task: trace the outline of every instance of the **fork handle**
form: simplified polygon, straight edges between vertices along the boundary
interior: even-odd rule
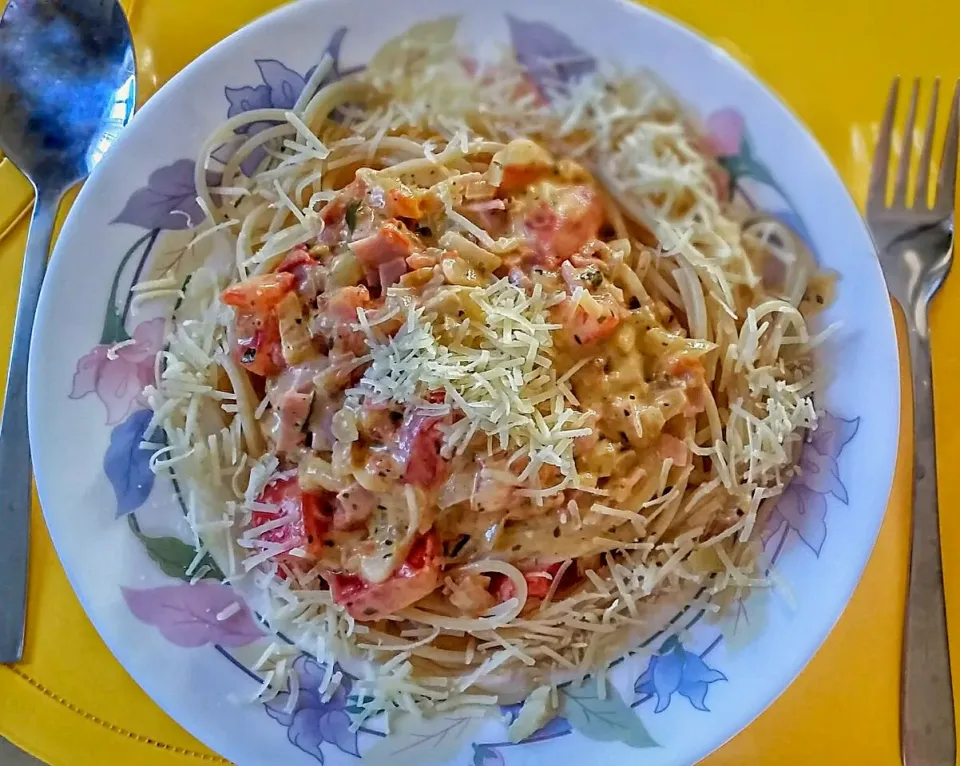
[[[903,649],[901,688],[901,745],[903,766],[956,766],[956,744],[954,711],[940,543],[931,355],[925,305],[921,305],[912,319],[908,319],[909,350],[913,385],[914,455],[911,548]]]
[[[62,191],[48,192],[38,189],[26,246],[0,429],[0,583],[0,664],[18,662],[22,657],[26,610],[27,578],[31,500],[31,466],[27,420],[27,366],[32,330],[58,206]]]

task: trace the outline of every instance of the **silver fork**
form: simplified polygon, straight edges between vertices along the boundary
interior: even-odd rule
[[[935,80],[917,174],[915,198],[908,199],[908,184],[920,80],[913,83],[891,204],[886,204],[888,169],[894,119],[900,82],[896,77],[891,88],[873,163],[867,206],[867,219],[879,251],[879,258],[889,292],[901,306],[907,321],[913,389],[914,449],[911,549],[901,674],[901,755],[904,766],[956,766],[956,740],[939,531],[932,371],[928,321],[928,305],[946,277],[952,262],[955,194],[958,148],[958,105],[960,82],[954,92],[932,208],[927,203],[939,85]]]

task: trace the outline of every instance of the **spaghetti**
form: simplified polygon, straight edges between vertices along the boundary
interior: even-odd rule
[[[650,74],[596,76],[548,99],[514,63],[502,62],[478,72],[446,44],[409,49],[407,66],[368,70],[318,89],[330,66],[318,66],[294,109],[249,111],[228,121],[205,143],[195,172],[199,198],[217,235],[231,237],[235,256],[227,274],[200,268],[184,285],[158,382],[147,395],[169,444],[154,460],[157,470],[176,467],[200,550],[216,550],[229,582],[251,579],[266,593],[271,627],[292,630],[301,644],[329,656],[371,659],[380,671],[360,683],[362,719],[378,712],[502,700],[561,678],[598,673],[657,627],[663,606],[765,583],[756,538],[765,513],[794,472],[805,431],[816,427],[812,348],[824,338],[808,334],[807,321],[831,286],[771,225],[735,220],[722,175],[690,116]],[[219,164],[212,154],[226,142],[233,156]],[[240,166],[259,156],[259,167],[247,178]],[[278,691],[286,682],[275,674],[263,689]]]

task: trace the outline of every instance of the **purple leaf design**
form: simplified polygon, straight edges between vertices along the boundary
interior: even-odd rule
[[[140,590],[128,588],[121,589],[129,610],[142,622],[155,626],[167,640],[178,646],[190,648],[216,643],[229,647],[241,647],[263,637],[263,633],[254,620],[249,609],[229,586],[208,581],[202,581],[193,585],[183,584]],[[240,603],[240,610],[223,620],[218,620],[216,616],[235,603]]]
[[[347,677],[328,701],[322,701],[319,688],[324,676],[324,667],[306,654],[295,659],[293,666],[298,675],[300,690],[293,710],[289,712],[285,709],[289,701],[289,692],[284,692],[264,705],[268,714],[288,729],[288,740],[323,764],[324,758],[321,745],[326,742],[347,754],[359,757],[357,732],[350,730],[351,720],[345,710],[352,681]]]
[[[774,509],[771,513],[761,533],[762,546],[766,547],[776,534],[781,530],[785,520],[778,510]]]
[[[678,655],[673,652],[656,658],[656,662],[652,666],[652,682],[658,696],[655,713],[659,713],[666,709],[672,695],[680,688],[684,666],[684,658],[682,653]]]
[[[689,684],[684,682],[678,687],[678,691],[682,696],[686,697],[694,708],[703,712],[710,712],[706,706],[705,700],[708,689],[707,683],[697,683]]]
[[[812,433],[811,442],[818,453],[835,459],[838,458],[843,449],[857,433],[860,422],[860,417],[849,420],[837,416],[825,411],[819,420],[817,429]]]
[[[333,63],[331,71],[323,80],[323,84],[327,84],[333,82],[350,73],[361,70],[364,67],[358,67],[342,72],[340,68],[340,53],[343,41],[347,33],[347,27],[339,27],[333,34],[325,50],[324,54],[330,56]],[[310,78],[309,72],[306,79]]]
[[[312,66],[303,76],[276,59],[259,59],[255,61],[262,80],[261,84],[225,88],[225,95],[229,104],[228,118],[256,109],[292,109],[316,69]],[[334,31],[323,53],[332,58],[332,67],[317,86],[321,88],[361,69],[362,67],[340,70],[340,50],[347,31],[347,27],[340,27]],[[266,155],[265,149],[260,148],[252,152],[241,164],[241,171],[249,177],[254,173]],[[237,129],[238,134],[251,137],[278,122],[264,121],[244,125]],[[225,164],[236,148],[235,144],[228,143],[216,149],[212,156]]]
[[[601,741],[618,741],[635,748],[660,747],[650,735],[643,722],[623,700],[614,688],[608,687],[605,698],[601,699],[597,693],[596,684],[589,683],[584,686],[569,685],[560,688],[561,700],[560,710],[570,722],[572,729],[590,739]]]
[[[727,679],[723,673],[715,669],[708,667],[701,657],[690,652],[686,652],[683,676],[683,684],[689,684],[704,683],[708,684]]]
[[[825,519],[827,508],[825,496],[795,483],[784,492],[777,505],[777,511],[810,549],[819,557],[827,533]]]
[[[763,545],[767,545],[786,524],[787,528],[781,537],[774,558],[778,555],[792,528],[804,542],[818,557],[826,537],[827,495],[832,495],[845,504],[849,504],[849,495],[841,479],[838,458],[844,448],[856,434],[861,418],[845,419],[826,411],[819,416],[818,426],[804,446],[800,461],[801,471],[784,492],[761,534]]]
[[[315,758],[320,764],[324,764],[324,755],[321,747],[324,740],[319,733],[320,727],[320,722],[324,714],[318,709],[306,708],[297,712],[288,729],[288,738],[291,743],[309,755]]]
[[[727,680],[725,675],[719,671],[708,667],[699,656],[688,652],[684,664],[683,677],[678,687],[678,692],[689,700],[691,704],[695,709],[705,712],[710,712],[705,704],[705,699],[708,689],[708,685],[717,681]]]
[[[244,112],[271,107],[271,91],[269,85],[264,84],[255,86],[245,86],[237,88],[225,87],[225,94],[229,104],[227,117],[231,118]]]
[[[498,749],[487,744],[473,744],[473,753],[472,766],[504,766],[505,762],[503,757]]]
[[[569,36],[547,23],[538,21],[526,21],[507,14],[507,21],[516,58],[536,83],[543,97],[548,99],[550,94],[595,71],[596,59],[579,47]]]
[[[241,171],[248,177],[252,177],[266,156],[266,150],[261,146],[250,153],[240,164]],[[266,122],[258,122],[247,126],[247,136],[251,137],[272,126],[272,123]]]
[[[276,60],[269,59],[255,61],[264,83],[269,90],[269,106],[280,109],[291,109],[303,90],[310,73],[304,77]]]
[[[211,157],[219,162],[226,164],[229,160],[236,148],[236,143],[229,142],[221,145],[211,152]]]
[[[332,744],[344,753],[359,757],[357,734],[350,731],[351,720],[344,710],[331,710],[319,718],[319,732],[323,740]]]
[[[146,186],[139,189],[132,195],[121,212],[111,223],[125,223],[149,229],[181,230],[197,226],[203,219],[204,215],[196,199],[197,193],[194,181],[194,160],[182,159],[151,172]]]
[[[819,494],[832,494],[844,504],[848,504],[848,493],[840,478],[838,462],[832,457],[818,453],[809,443],[802,453],[800,462],[801,474],[795,479],[794,484],[802,485]]]
[[[647,667],[635,683],[635,691],[639,694],[657,697],[655,713],[660,713],[668,708],[673,694],[678,693],[689,701],[694,708],[709,713],[705,700],[709,684],[727,680],[726,676],[718,670],[708,667],[701,656],[686,650],[675,636],[665,642],[658,655],[651,656]]]
[[[110,442],[104,457],[104,471],[113,488],[117,502],[117,517],[127,514],[143,505],[153,488],[155,476],[148,463],[153,452],[140,448],[140,443],[146,439],[145,431],[152,416],[152,410],[137,410],[125,421],[115,427],[111,433]]]

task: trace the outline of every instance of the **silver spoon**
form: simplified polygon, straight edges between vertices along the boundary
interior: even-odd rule
[[[31,497],[31,474],[26,405],[27,360],[34,319],[59,203],[67,190],[89,174],[133,114],[135,94],[135,59],[129,27],[118,0],[10,0],[0,20],[0,148],[34,185],[36,197],[25,254],[0,432],[0,664],[19,661],[23,653]]]

